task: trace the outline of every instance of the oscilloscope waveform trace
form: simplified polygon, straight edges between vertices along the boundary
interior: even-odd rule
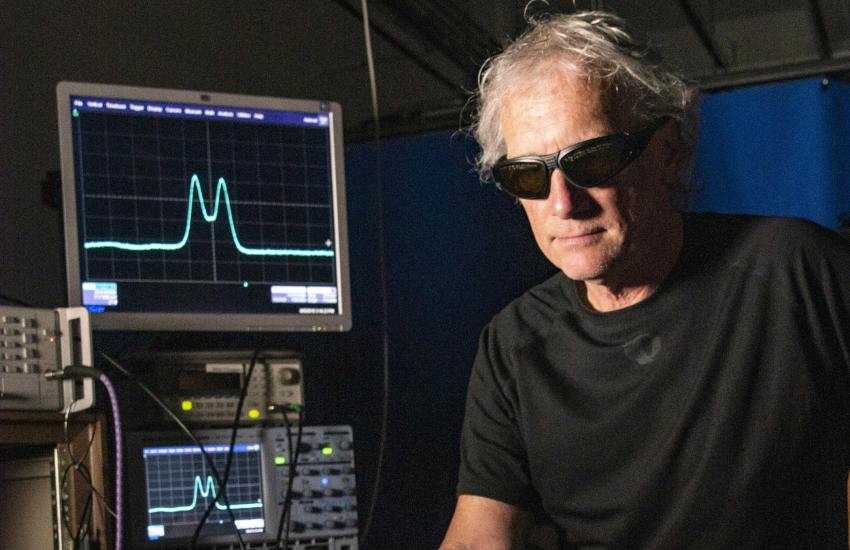
[[[206,499],[211,497],[215,498],[217,494],[215,483],[212,476],[207,476],[205,484],[200,475],[196,475],[194,479],[193,488],[193,497],[192,502],[186,505],[153,507],[149,509],[149,514],[164,513],[171,513],[188,512],[194,510],[198,507],[198,503],[199,497]],[[232,510],[237,510],[257,508],[262,508],[263,504],[260,499],[256,502],[236,504],[230,504],[229,508]],[[216,501],[215,506],[218,510],[227,510],[228,506]]]
[[[320,249],[274,248],[265,248],[247,247],[240,242],[237,232],[226,181],[223,177],[218,179],[211,214],[207,208],[198,174],[193,174],[190,180],[187,202],[186,221],[182,238],[176,242],[161,242],[135,243],[109,240],[95,241],[88,241],[84,243],[84,249],[116,249],[136,252],[159,251],[174,251],[179,250],[186,246],[189,240],[196,194],[203,218],[207,223],[212,223],[218,220],[222,196],[224,201],[231,237],[235,247],[242,254],[252,256],[324,257],[333,257],[335,251]]]

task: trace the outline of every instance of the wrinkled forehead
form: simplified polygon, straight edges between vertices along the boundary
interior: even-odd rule
[[[596,115],[593,110],[587,108],[585,101],[574,101],[568,97],[564,99],[526,96],[515,100],[506,107],[500,120],[505,148],[503,154],[510,158],[527,155],[543,155],[550,154],[582,141],[610,133],[605,122]]]
[[[503,121],[507,111],[516,111],[517,104],[529,109],[542,109],[550,107],[552,103],[560,104],[565,111],[564,116],[570,116],[574,113],[593,116],[604,128],[613,131],[622,131],[632,129],[634,120],[633,103],[623,87],[617,85],[614,77],[602,78],[591,75],[592,71],[570,61],[549,60],[551,61],[530,64],[518,68],[506,85],[501,103],[500,114]]]
[[[509,128],[523,122],[529,122],[533,125],[544,125],[555,124],[567,126],[607,126],[601,102],[602,97],[598,83],[577,72],[551,71],[524,80],[514,87],[504,96],[500,111],[500,117],[503,133],[509,132]]]
[[[533,93],[545,93],[552,94],[566,89],[577,95],[584,96],[592,96],[598,94],[599,88],[599,82],[591,76],[584,65],[566,58],[552,58],[548,59],[529,59],[517,64],[500,76],[504,86],[503,95],[508,97],[527,95]]]

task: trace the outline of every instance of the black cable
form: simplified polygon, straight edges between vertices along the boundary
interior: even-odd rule
[[[181,419],[175,415],[167,405],[151,390],[144,383],[140,381],[128,370],[107,354],[102,351],[98,353],[115,368],[146,393],[178,426],[190,439],[199,449],[205,460],[217,483],[222,486],[222,479],[210,455],[205,450],[203,445]],[[226,493],[223,497],[238,540],[239,545],[241,550],[246,550],[245,544],[236,525],[236,520],[231,508]]]
[[[251,357],[250,363],[243,384],[241,391],[231,432],[230,446],[227,455],[224,475],[219,486],[219,490],[208,504],[206,509],[194,532],[191,543],[191,549],[195,548],[202,529],[206,523],[212,511],[221,496],[226,493],[226,485],[229,479],[234,451],[236,437],[241,419],[241,414],[254,368],[260,351],[258,346],[256,347]]]
[[[287,434],[288,462],[287,486],[276,532],[275,540],[278,550],[287,550],[288,541],[282,541],[282,537],[285,523],[290,524],[287,517],[290,512],[291,492],[296,471],[295,467],[296,463],[293,450],[297,450],[297,444],[293,449],[293,443],[291,427],[288,417],[288,410],[284,407],[283,418]],[[286,527],[287,534],[289,529]]]
[[[291,511],[292,495],[292,489],[295,476],[297,472],[297,464],[300,456],[300,452],[303,429],[303,408],[297,405],[288,405],[283,408],[283,419],[287,433],[287,440],[289,463],[289,468],[287,484],[287,488],[280,516],[275,539],[279,550],[287,550],[288,544],[290,523],[288,517]],[[291,426],[287,413],[292,410],[298,411],[298,427],[294,452],[293,451]],[[284,522],[287,526],[284,535]]]
[[[110,400],[113,422],[115,446],[115,550],[121,550],[122,544],[122,505],[123,501],[122,468],[122,451],[120,418],[117,394],[109,378],[100,370],[91,366],[71,365],[59,370],[51,370],[44,373],[44,377],[49,380],[68,378],[76,379],[89,377],[96,378],[104,385]],[[72,406],[73,401],[66,413],[66,420]],[[66,440],[67,438],[67,424],[66,426]]]
[[[74,404],[78,400],[75,400],[70,403],[65,412],[63,424],[64,441],[65,443],[64,451],[69,457],[71,462],[64,470],[61,477],[59,488],[60,494],[60,498],[67,493],[68,474],[73,467],[77,472],[85,459],[94,440],[97,424],[94,424],[95,428],[92,431],[92,435],[88,442],[86,450],[82,458],[78,460],[73,454],[71,450],[70,434],[68,429],[69,419]],[[66,532],[71,534],[70,518],[67,511],[62,513],[62,523]],[[79,534],[85,515],[85,508],[84,515],[79,519],[80,525],[77,532]],[[77,544],[77,535],[74,538],[74,549],[76,550]],[[90,476],[88,480],[91,488]]]
[[[389,398],[389,341],[388,296],[386,270],[386,256],[382,169],[382,153],[380,135],[380,121],[378,109],[377,88],[369,30],[370,26],[367,0],[361,0],[365,42],[369,72],[375,134],[374,139],[376,150],[376,170],[375,185],[377,189],[376,201],[378,210],[377,219],[379,262],[379,274],[382,322],[382,359],[383,375],[381,424],[379,434],[379,446],[373,488],[364,525],[360,539],[360,545],[365,547],[373,519],[381,483],[386,450]]]
[[[104,496],[94,486],[91,473],[85,463],[93,445],[97,432],[97,423],[92,424],[91,434],[86,444],[82,457],[77,458],[72,451],[69,429],[69,417],[77,400],[70,403],[65,412],[63,423],[64,442],[65,444],[64,451],[68,456],[71,463],[64,469],[60,483],[60,491],[62,495],[67,494],[68,474],[72,468],[89,485],[89,492],[82,516],[78,519],[79,523],[77,533],[74,537],[74,549],[76,550],[80,543],[81,533],[88,532],[88,522],[93,511],[90,503],[93,495],[97,498],[102,508],[117,519],[116,513],[109,507]],[[62,523],[66,532],[71,533],[70,517],[67,512],[62,514]],[[59,376],[63,371],[56,371],[54,375]]]
[[[73,546],[74,550],[78,548],[81,543],[81,539],[88,530],[88,525],[92,512],[92,500],[94,496],[98,497],[102,501],[103,497],[93,486],[91,478],[91,473],[84,463],[70,463],[63,471],[60,483],[60,494],[67,494],[66,488],[68,481],[68,474],[72,469],[86,480],[90,488],[85,505],[84,504],[83,512],[78,521],[78,526],[73,539]],[[62,513],[62,523],[66,532],[71,533],[70,516],[66,513]],[[110,513],[114,514],[110,508]]]
[[[301,449],[303,428],[303,422],[302,409],[299,408],[299,423],[295,443],[296,449],[292,467],[293,473],[291,479],[293,479],[297,473],[296,468],[299,462]],[[286,504],[288,509],[286,514],[291,514],[292,496],[292,481],[290,481],[288,486],[289,488]],[[288,545],[289,537],[290,522],[287,520],[286,530],[284,539],[287,546]],[[286,546],[283,549],[286,550]]]
[[[104,517],[107,513],[117,520],[117,515],[107,502],[105,496],[94,486],[91,473],[85,463],[78,463],[76,464],[69,464],[66,468],[66,473],[69,468],[74,468],[76,473],[77,473],[85,480],[89,487],[91,493],[93,493],[104,510]],[[60,486],[63,492],[65,492],[65,486],[67,485],[67,481],[64,476]],[[66,525],[66,526],[70,533],[70,528]]]
[[[74,407],[74,404],[80,400],[76,399],[71,402],[65,412],[63,423],[63,431],[66,445],[65,450],[74,465],[77,466],[82,465],[88,456],[93,444],[97,431],[97,423],[92,424],[92,433],[87,443],[82,457],[78,459],[74,456],[71,450],[71,443],[68,429],[69,417]]]
[[[73,544],[74,550],[78,550],[81,546],[83,537],[88,533],[88,522],[92,513],[93,497],[93,492],[89,492],[80,521],[77,532],[74,537]]]
[[[0,293],[0,299],[11,303],[12,305],[24,307],[35,307],[33,305],[13,297],[3,293]]]
[[[87,442],[82,458],[76,458],[72,452],[68,428],[68,417],[73,407],[74,400],[66,411],[63,427],[65,438],[65,453],[69,456],[71,463],[67,465],[63,471],[60,483],[60,495],[68,494],[68,474],[72,469],[89,485],[89,492],[83,509],[83,513],[78,520],[78,527],[73,538],[73,550],[77,550],[81,548],[83,538],[89,531],[88,523],[93,513],[93,497],[97,498],[101,508],[110,514],[117,520],[117,515],[109,506],[104,496],[94,485],[91,473],[84,462],[91,450],[97,431],[97,423],[92,424],[92,432]],[[65,531],[70,534],[72,530],[71,528],[69,512],[63,512],[62,517],[62,523]]]

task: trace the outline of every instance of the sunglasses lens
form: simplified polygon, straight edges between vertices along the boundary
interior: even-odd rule
[[[548,183],[547,178],[547,171],[544,163],[537,161],[516,161],[496,165],[493,169],[493,178],[498,182],[502,189],[519,198],[537,198],[543,196],[546,192]]]
[[[569,153],[560,160],[560,166],[565,175],[574,183],[582,187],[591,187],[602,184],[625,168],[632,159],[632,149],[629,143],[624,139],[611,139],[600,142],[594,143]]]

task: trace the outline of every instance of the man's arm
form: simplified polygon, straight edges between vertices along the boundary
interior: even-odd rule
[[[455,511],[440,550],[518,550],[524,547],[524,542],[531,524],[531,514],[516,507],[497,500],[484,497],[468,495],[459,495]]]

